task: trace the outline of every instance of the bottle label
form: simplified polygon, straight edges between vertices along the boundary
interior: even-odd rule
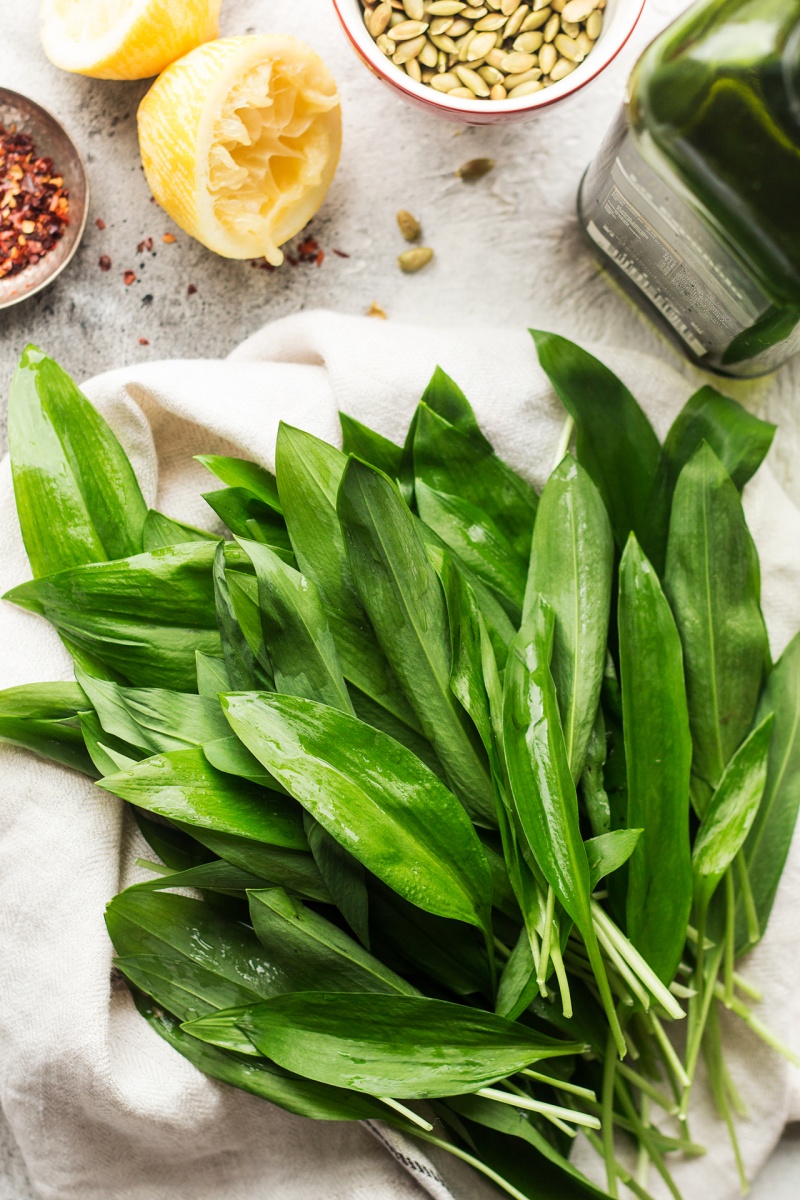
[[[698,357],[720,358],[735,337],[751,327],[770,306],[768,298],[746,270],[677,192],[655,173],[638,153],[630,137],[623,138],[609,175],[599,182],[589,179],[586,231],[598,247],[638,286]]]

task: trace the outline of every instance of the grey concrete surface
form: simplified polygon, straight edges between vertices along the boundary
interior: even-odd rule
[[[326,253],[322,266],[287,265],[275,274],[217,258],[183,234],[152,201],[138,159],[135,113],[148,82],[124,84],[94,81],[62,74],[47,63],[39,47],[34,0],[15,5],[13,23],[0,14],[0,83],[34,97],[63,120],[87,158],[92,191],[91,215],[84,244],[70,267],[50,289],[0,316],[0,453],[5,447],[5,393],[15,363],[24,344],[36,341],[79,379],[123,364],[169,357],[223,356],[262,323],[304,308],[324,306],[358,314],[377,299],[393,319],[430,324],[538,324],[572,336],[631,346],[666,358],[682,370],[676,354],[607,282],[582,244],[573,211],[579,178],[619,105],[628,71],[648,40],[685,6],[683,0],[651,0],[632,40],[612,68],[567,107],[547,112],[527,124],[503,129],[461,130],[408,109],[375,82],[353,57],[336,23],[330,0],[224,0],[223,34],[278,31],[304,36],[323,55],[341,84],[345,130],[342,162],[327,203],[311,227]],[[794,1200],[800,1193],[800,1135],[791,1131],[751,1193],[753,1200]],[[417,276],[402,276],[394,260],[403,247],[393,216],[402,206],[422,217],[426,242],[437,250],[434,266]],[[8,1126],[0,1114],[0,1200],[34,1200]],[[454,179],[453,170],[462,162],[482,154],[496,159],[496,171],[472,188]],[[789,368],[782,386],[791,393],[796,368]],[[122,272],[134,269],[137,283],[125,287]],[[108,274],[97,268],[100,255],[112,258]],[[147,237],[153,237],[153,251],[136,251]],[[161,242],[164,232],[176,232],[175,245]]]

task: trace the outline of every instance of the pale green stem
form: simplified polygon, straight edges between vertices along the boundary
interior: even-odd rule
[[[646,1012],[650,1010],[650,996],[641,984],[598,922],[594,922],[598,938],[605,951],[619,975],[639,1001]],[[625,1003],[633,1004],[630,995]]]
[[[725,1004],[729,1008],[734,996],[734,982],[733,978],[734,968],[735,916],[736,903],[733,874],[730,868],[725,873],[726,926],[725,930],[724,953]]]
[[[764,997],[762,991],[755,985],[751,983],[739,973],[734,970],[733,978],[735,986],[746,995],[756,1002],[762,1001]]]
[[[573,1016],[573,1011],[571,995],[568,978],[565,968],[558,939],[552,942],[550,949],[550,956],[553,963],[560,994],[563,1016],[568,1019]]]
[[[647,1187],[650,1162],[650,1156],[646,1144],[642,1141],[639,1146],[637,1161],[636,1176],[637,1182],[643,1187]],[[644,1126],[649,1128],[650,1122],[650,1101],[648,1095],[643,1095],[641,1099],[641,1119]]]
[[[544,924],[542,936],[542,946],[540,963],[537,972],[537,981],[540,991],[544,996],[547,972],[550,959],[550,951],[553,928],[553,921],[555,909],[555,895],[552,885],[548,887],[544,918]]]
[[[574,427],[574,421],[571,415],[568,415],[564,422],[556,449],[552,470],[555,470],[561,462],[568,451]]]
[[[597,1118],[583,1112],[536,1100],[526,1096],[511,1095],[494,1088],[489,1087],[479,1089],[476,1094],[486,1099],[545,1115],[549,1114],[577,1125],[584,1125],[590,1128],[600,1129],[600,1123]]]
[[[392,1098],[380,1096],[380,1101],[396,1111],[408,1120],[419,1127],[427,1131],[433,1131],[433,1125],[415,1112]]]
[[[730,1011],[741,1018],[758,1037],[793,1065],[800,1067],[800,1057],[774,1034],[767,1026],[763,1024],[741,1000],[735,997],[730,1006]],[[724,990],[718,981],[713,991],[716,998],[724,1001]]]
[[[592,907],[595,920],[638,978],[668,1015],[677,1020],[685,1017],[684,1011],[643,957],[617,927],[600,906],[593,903]]]
[[[634,1127],[637,1138],[646,1145],[650,1159],[675,1200],[683,1200],[664,1162],[662,1156],[656,1147],[648,1129],[642,1124],[637,1111],[620,1080],[617,1080],[617,1093],[628,1116]]]
[[[564,1081],[526,1067],[519,1073],[538,1082],[549,1084],[560,1091],[569,1093],[596,1102],[596,1096],[593,1091],[568,1081]]]
[[[615,1166],[616,1173],[620,1181],[640,1200],[652,1200],[651,1196],[630,1174],[621,1162],[616,1161]],[[585,1131],[584,1135],[600,1157],[603,1157],[603,1147],[600,1139],[589,1131]]]
[[[666,1063],[679,1085],[684,1088],[689,1086],[690,1080],[675,1050],[665,1032],[657,1015],[651,1012],[647,1017],[648,1021],[661,1049]]]
[[[464,1161],[488,1178],[515,1200],[530,1200],[529,1196],[519,1190],[480,1160],[454,1144],[445,1141],[431,1134],[421,1132],[413,1134],[415,1137],[434,1145],[460,1159]]]
[[[160,863],[153,862],[149,860],[139,858],[135,860],[135,866],[146,869],[158,875],[165,876],[175,873],[172,868]]]
[[[673,1116],[678,1114],[678,1106],[671,1097],[662,1091],[648,1079],[625,1064],[620,1062],[617,1068],[620,1074],[636,1087],[640,1091],[658,1104],[666,1114]]]
[[[617,1058],[613,1036],[609,1033],[606,1046],[603,1071],[602,1100],[602,1132],[603,1154],[606,1171],[606,1188],[609,1196],[614,1200],[618,1199],[617,1176],[614,1137],[614,1095]]]
[[[748,941],[750,945],[754,945],[760,939],[761,933],[760,924],[752,892],[749,873],[743,851],[741,849],[735,859],[747,927]]]
[[[493,939],[494,942],[495,950],[506,959],[510,958],[512,952],[496,935]]]

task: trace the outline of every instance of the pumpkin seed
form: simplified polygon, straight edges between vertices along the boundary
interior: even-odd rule
[[[539,64],[544,74],[549,75],[556,63],[558,55],[554,45],[545,43],[541,48],[538,55]]]
[[[422,49],[426,43],[424,34],[414,39],[407,41],[401,43],[396,52],[392,57],[392,61],[397,65],[403,65],[415,58]]]
[[[474,94],[480,98],[485,98],[489,96],[490,89],[485,82],[476,71],[466,66],[460,64],[455,67],[455,71],[462,83],[470,89]]]
[[[534,93],[542,89],[543,85],[539,80],[531,80],[514,88],[508,93],[509,99],[517,99]]]
[[[416,273],[429,263],[433,259],[434,253],[432,249],[428,247],[416,247],[403,252],[398,257],[398,264],[404,273]]]
[[[593,11],[587,19],[586,24],[586,31],[587,35],[592,41],[596,40],[599,36],[603,26],[603,17],[602,13],[598,11]]]
[[[505,51],[497,48],[489,52],[485,59],[490,66],[502,70],[502,63],[506,56]]]
[[[492,31],[491,32],[479,33],[471,40],[467,54],[467,62],[473,62],[485,58],[488,53],[495,47],[495,35]]]
[[[512,52],[504,57],[502,65],[500,69],[507,73],[517,73],[526,71],[537,65],[536,57],[532,54],[528,53]]]
[[[580,27],[577,23],[573,23],[564,21],[562,13],[561,25],[561,29],[563,33],[572,38],[575,39],[580,31]]]
[[[490,65],[484,65],[477,70],[479,74],[490,87],[503,83],[505,77],[500,70]]]
[[[429,35],[439,36],[448,33],[451,28],[454,24],[454,19],[450,17],[440,17],[433,20],[430,24]]]
[[[537,53],[543,43],[543,36],[541,31],[529,31],[518,36],[513,44],[513,50],[518,52],[527,53]]]
[[[391,37],[396,42],[401,42],[416,39],[422,34],[426,32],[429,26],[426,22],[406,20],[394,25],[391,30]]]
[[[458,0],[435,0],[427,5],[427,13],[432,16],[454,16],[462,12],[468,6]]]
[[[414,21],[422,21],[424,17],[424,0],[402,0],[402,6],[408,18]]]
[[[548,43],[552,43],[560,28],[560,18],[557,12],[554,12],[545,25],[543,31],[544,41]]]
[[[448,93],[454,88],[459,87],[459,79],[455,74],[447,73],[440,73],[435,75],[431,81],[431,86],[436,90],[443,93]]]
[[[489,14],[476,22],[474,27],[477,32],[497,32],[505,26],[506,22],[506,18],[501,14]]]
[[[405,63],[405,70],[408,75],[417,82],[422,82],[422,78],[421,69],[417,58],[413,58]]]
[[[521,0],[501,0],[500,7],[500,11],[507,17],[513,14],[518,8],[520,6]]]
[[[411,213],[406,210],[399,210],[396,217],[397,222],[401,233],[406,240],[410,242],[416,241],[421,236],[421,224]]]
[[[463,16],[468,19],[475,21],[481,18],[487,14],[488,10],[485,6],[480,7],[467,7],[464,11]]]
[[[509,18],[506,25],[504,33],[505,39],[513,39],[521,29],[526,18],[530,12],[530,8],[528,4],[521,4]]]
[[[388,319],[385,310],[374,300],[366,312],[367,316],[384,320]]]
[[[431,34],[429,39],[437,49],[447,54],[458,54],[458,48],[453,40],[447,35],[440,36]]]
[[[539,80],[542,75],[542,71],[540,67],[534,67],[525,72],[509,75],[505,77],[504,86],[510,91],[529,82]]]
[[[566,58],[560,58],[550,72],[550,79],[555,82],[564,78],[577,68],[577,63]]]
[[[489,98],[495,101],[505,99],[508,94],[506,88],[501,84],[496,84],[491,87]]]
[[[490,172],[494,168],[495,164],[494,160],[489,158],[478,158],[467,161],[456,170],[455,174],[466,182],[474,182],[482,178]]]
[[[468,87],[460,86],[452,90],[449,95],[455,98],[473,100],[476,98],[473,92]]]
[[[456,40],[460,38],[471,31],[472,27],[469,21],[457,17],[453,22],[451,28],[448,32],[450,37]]]
[[[431,42],[426,39],[425,44],[418,55],[419,61],[423,66],[430,68],[436,68],[438,60],[438,52]]]
[[[383,53],[385,55],[390,57],[396,52],[396,45],[385,33],[376,38],[376,43]]]
[[[596,0],[567,0],[562,13],[564,20],[571,22],[581,22],[587,19],[594,11],[596,7]]]
[[[587,33],[582,29],[578,34],[575,40],[577,45],[582,52],[584,57],[591,51],[593,44]]]
[[[575,63],[581,62],[584,57],[576,42],[570,37],[563,33],[557,33],[554,39],[554,44],[556,49],[561,56]]]
[[[552,14],[552,11],[548,6],[540,11],[530,13],[525,19],[521,27],[521,32],[527,32],[539,29],[544,25]]]

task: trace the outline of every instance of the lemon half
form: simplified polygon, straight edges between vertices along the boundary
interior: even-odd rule
[[[289,36],[259,35],[222,39],[199,47],[167,68],[142,100],[138,113],[140,147],[146,178],[157,201],[186,232],[220,255],[232,258],[264,257],[273,265],[281,265],[284,256],[278,247],[302,229],[320,207],[336,170],[341,144],[341,116],[336,83],[320,58],[307,45]]]
[[[218,33],[221,0],[42,0],[40,7],[40,30],[43,47],[49,60],[64,70],[103,79],[132,80],[153,76],[200,44],[216,37]]]

